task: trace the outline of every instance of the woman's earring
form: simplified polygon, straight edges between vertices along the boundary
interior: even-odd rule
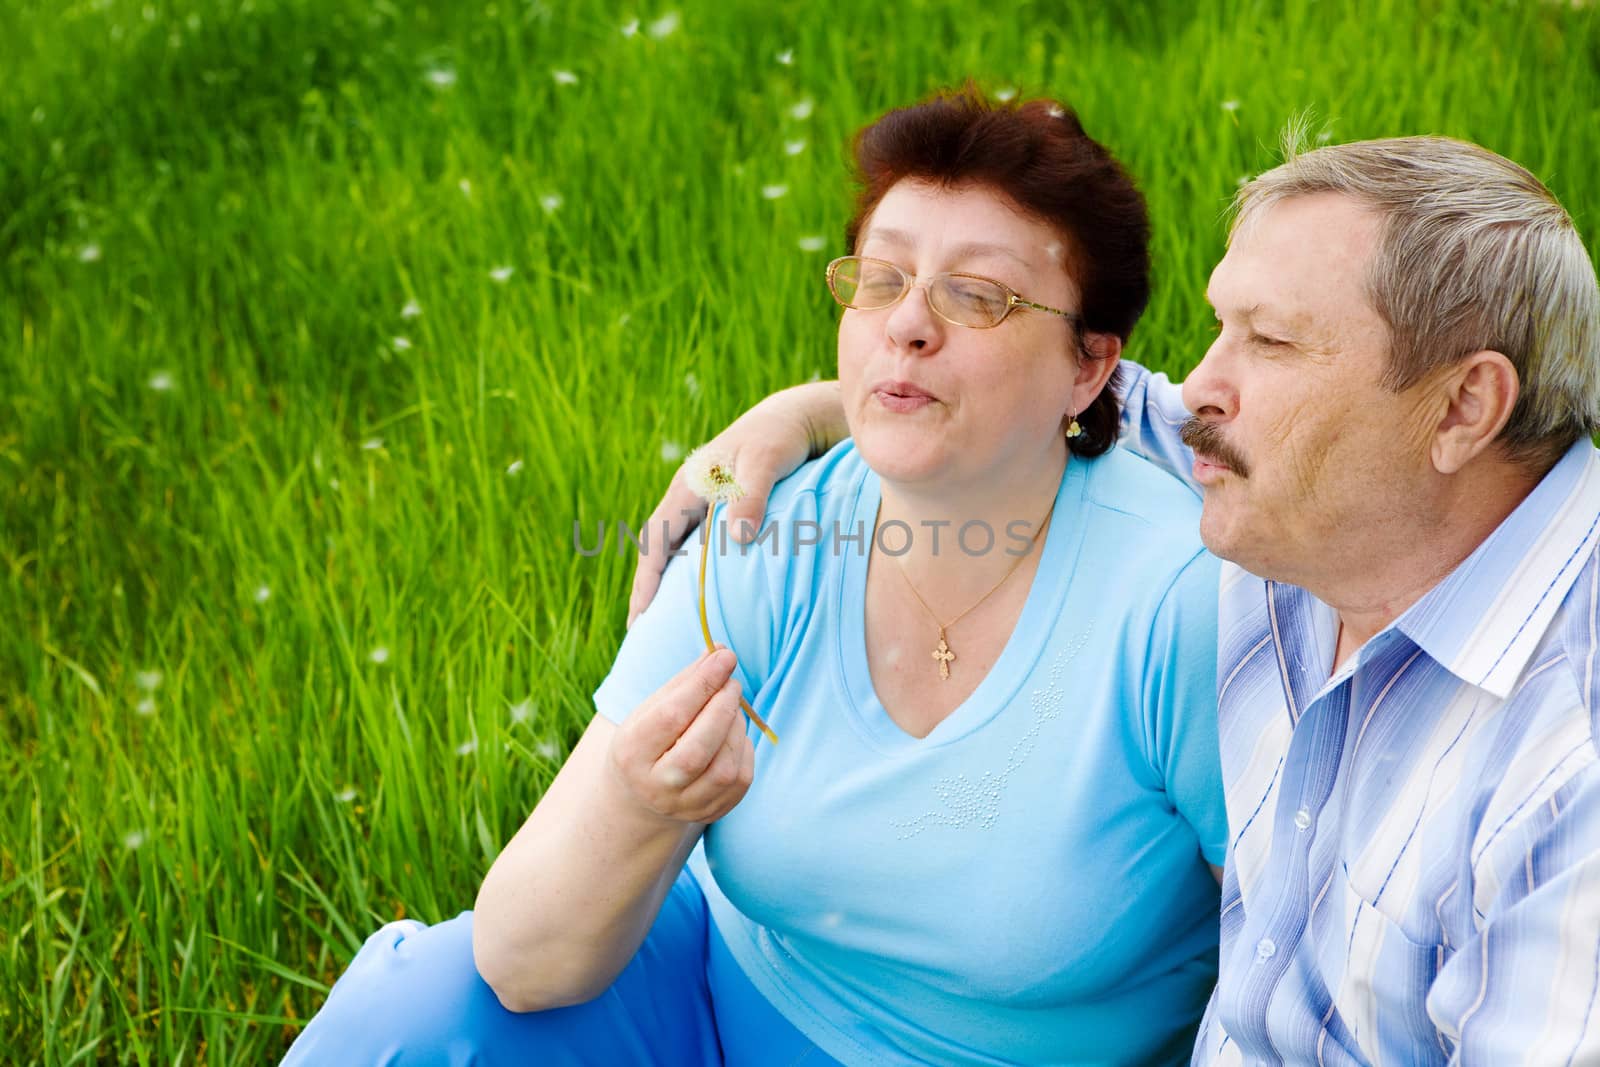
[[[1065,437],[1070,439],[1082,436],[1083,430],[1075,414],[1069,417],[1069,421],[1065,431]]]

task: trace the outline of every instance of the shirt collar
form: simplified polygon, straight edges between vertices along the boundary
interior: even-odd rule
[[[1507,699],[1582,567],[1600,540],[1600,454],[1586,438],[1574,444],[1533,490],[1472,554],[1396,620],[1394,626],[1458,678]]]

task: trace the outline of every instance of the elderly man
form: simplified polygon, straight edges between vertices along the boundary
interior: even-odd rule
[[[1220,743],[1231,833],[1222,894],[1220,976],[1193,1063],[1600,1064],[1600,458],[1588,438],[1600,424],[1600,297],[1593,267],[1565,210],[1529,172],[1480,147],[1441,138],[1405,138],[1327,147],[1295,157],[1242,189],[1228,251],[1209,279],[1218,337],[1181,388],[1131,364],[1121,369],[1125,444],[1201,487],[1203,541],[1222,559],[1219,677]],[[826,383],[770,397],[722,435],[752,496],[733,517],[757,520],[772,480],[842,429],[833,392]],[[664,556],[644,559],[635,585],[634,612],[650,599]],[[656,520],[677,518],[691,502],[676,480]]]

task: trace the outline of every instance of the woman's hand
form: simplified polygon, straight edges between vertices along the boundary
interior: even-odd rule
[[[744,497],[725,506],[730,531],[737,542],[745,543],[756,535],[765,512],[767,498],[776,482],[812,457],[820,455],[847,434],[836,381],[794,386],[763,399],[715,437],[708,446],[732,461],[737,482],[747,491]],[[650,538],[641,553],[630,596],[628,625],[645,610],[657,591],[665,565],[700,520],[705,508],[688,484],[681,466],[643,528],[651,531],[666,530],[666,538]]]
[[[686,668],[637,708],[616,733],[610,746],[609,765],[633,800],[656,817],[683,823],[710,823],[726,814],[743,798],[754,777],[754,748],[745,731],[740,705],[741,685],[732,675],[736,660],[731,650],[720,648]]]

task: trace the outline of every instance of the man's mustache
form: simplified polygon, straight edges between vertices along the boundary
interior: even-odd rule
[[[1228,468],[1241,477],[1249,477],[1248,466],[1243,457],[1230,446],[1216,424],[1191,416],[1184,423],[1180,431],[1180,437],[1184,444],[1202,458]]]

